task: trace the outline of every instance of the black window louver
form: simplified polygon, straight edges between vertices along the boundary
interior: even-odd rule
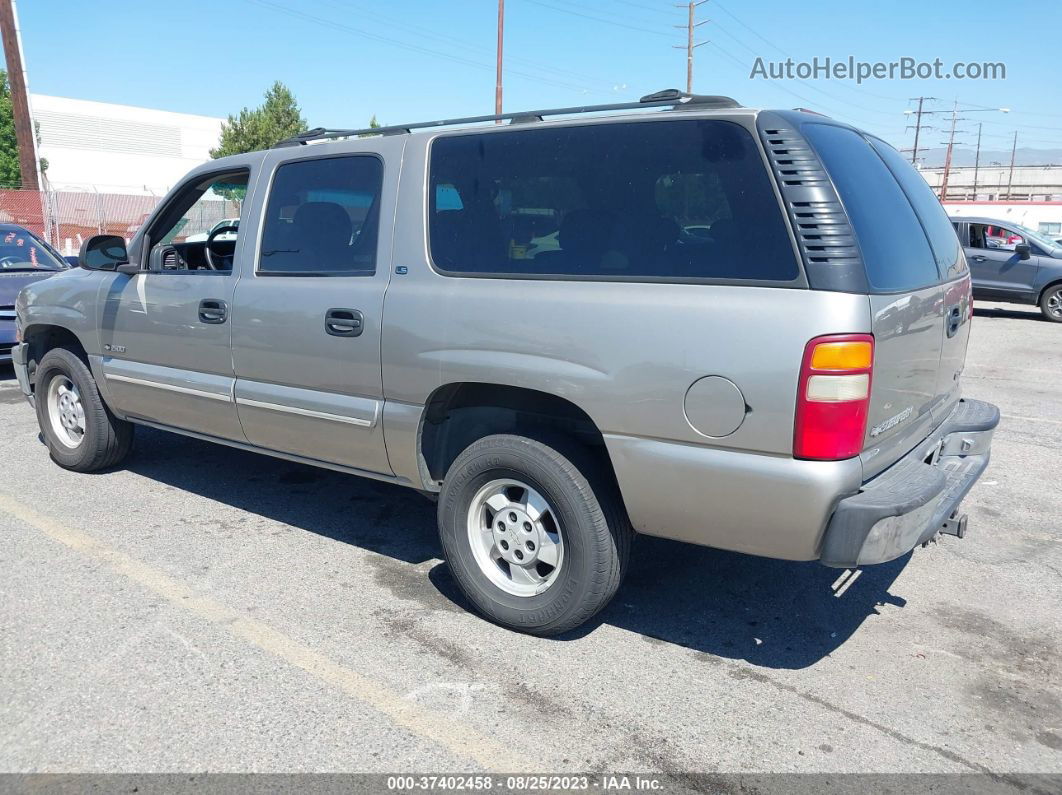
[[[850,291],[861,290],[865,283],[865,272],[855,235],[829,177],[816,154],[804,138],[794,128],[783,125],[761,125],[760,131],[766,152],[793,227],[810,286],[816,289]]]

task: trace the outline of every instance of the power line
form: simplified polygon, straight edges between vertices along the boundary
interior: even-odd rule
[[[494,48],[483,44],[479,44],[381,14],[364,5],[346,0],[323,0],[338,9],[356,9],[359,15],[374,20],[387,27],[409,31],[424,38],[439,41],[450,46],[455,45],[464,49],[485,54],[494,54]],[[507,61],[521,63],[538,70],[606,86],[613,86],[618,81],[605,79],[599,76],[589,75],[569,69],[561,68],[532,59],[526,58],[506,53]]]
[[[832,93],[800,78],[795,78],[794,81],[810,89],[844,104],[870,113],[892,116],[893,112],[861,105]],[[733,40],[739,45],[754,55],[758,55],[757,51],[737,37],[718,22],[713,19],[713,29],[718,30]]]
[[[796,59],[788,52],[761,34],[754,28],[744,22],[735,15],[717,0],[715,0],[715,7],[718,8],[762,41],[787,57]],[[854,88],[841,83],[843,87],[867,96],[874,96],[883,99],[888,99],[901,102],[903,98],[873,93],[862,88]]]
[[[324,27],[415,52],[447,60],[477,69],[495,71],[493,65],[473,60],[438,50],[432,49],[368,31],[281,5],[269,0],[246,0],[246,1],[274,11]],[[544,77],[517,70],[510,69],[508,73],[538,82],[561,87],[583,93],[595,93],[599,94],[612,93],[598,90],[592,90],[585,87],[562,81]]]
[[[643,27],[627,24],[613,20],[587,14],[571,9],[553,5],[539,0],[524,0],[526,2],[556,11],[564,13],[605,24],[636,31],[648,34],[669,37],[669,33],[653,30],[648,30]]]

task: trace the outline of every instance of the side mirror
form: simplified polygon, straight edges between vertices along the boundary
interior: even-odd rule
[[[1029,260],[1031,257],[1031,246],[1027,243],[1019,243],[1015,245],[1014,252],[1023,260]]]
[[[129,264],[129,259],[124,238],[114,235],[97,235],[88,239],[82,244],[78,257],[78,265],[83,268],[94,270],[118,270],[119,266]]]

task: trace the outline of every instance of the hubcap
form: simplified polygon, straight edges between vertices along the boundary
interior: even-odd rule
[[[1047,298],[1047,311],[1053,316],[1058,317],[1062,317],[1062,289],[1057,289]]]
[[[85,433],[85,416],[84,409],[77,386],[66,375],[56,375],[49,383],[47,397],[48,414],[52,429],[61,443],[70,448],[76,448],[81,444]]]
[[[499,588],[515,596],[529,597],[543,592],[554,583],[563,565],[564,549],[559,523],[551,506],[538,492],[522,482],[511,479],[498,479],[485,484],[474,496],[468,512],[468,535],[474,557],[481,570]]]

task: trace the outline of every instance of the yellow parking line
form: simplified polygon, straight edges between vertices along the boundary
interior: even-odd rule
[[[514,758],[512,750],[460,723],[450,716],[427,709],[363,675],[340,664],[272,627],[204,595],[157,569],[106,545],[87,533],[67,526],[0,492],[0,510],[58,542],[88,557],[105,564],[114,571],[156,593],[174,605],[222,627],[243,640],[303,670],[385,715],[396,725],[423,739],[431,741],[460,757],[471,759],[485,769],[535,769],[529,761]]]

